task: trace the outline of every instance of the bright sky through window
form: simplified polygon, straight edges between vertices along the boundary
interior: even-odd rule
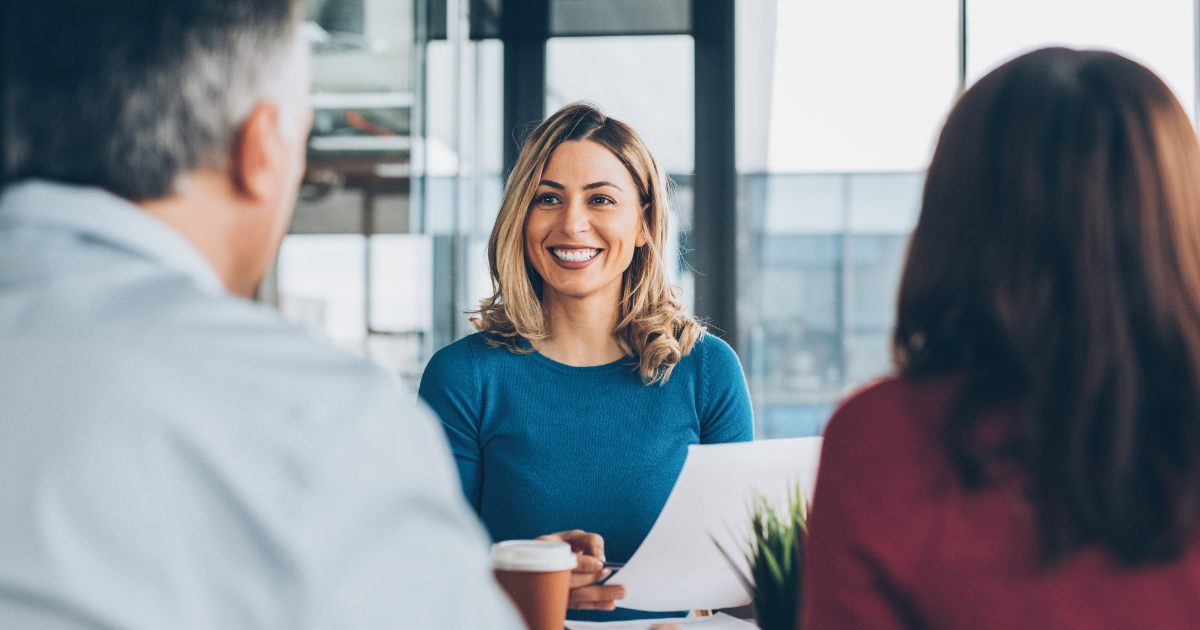
[[[921,171],[928,160],[935,133],[953,98],[957,84],[957,0],[857,0],[853,2],[830,2],[826,0],[779,0],[768,164],[772,173]]]
[[[959,13],[957,0],[858,0],[854,2],[831,2],[824,0],[779,0],[769,148],[769,171],[779,173],[807,173],[922,171],[927,165],[936,137],[957,87]],[[1164,77],[1194,119],[1195,112],[1195,62],[1193,1],[1183,0],[967,0],[968,83],[1012,56],[1046,45],[1112,49],[1140,61]]]
[[[968,11],[968,78],[974,81],[1003,61],[1029,50],[1049,45],[1063,45],[1075,48],[1098,48],[1111,50],[1132,58],[1157,72],[1173,90],[1188,113],[1195,119],[1195,89],[1194,0],[996,0],[970,0]]]

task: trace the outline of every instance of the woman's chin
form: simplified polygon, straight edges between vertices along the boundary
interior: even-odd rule
[[[595,290],[589,290],[584,288],[566,287],[554,288],[553,297],[560,299],[581,300],[593,297],[598,292]]]
[[[543,293],[545,297],[553,299],[584,300],[594,298],[605,293],[605,286],[597,283],[570,282],[572,283],[546,283],[545,288],[550,290]],[[614,300],[619,299],[619,290],[611,295]]]

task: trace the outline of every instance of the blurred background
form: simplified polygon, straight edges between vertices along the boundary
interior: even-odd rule
[[[309,168],[290,234],[260,298],[277,305],[295,323],[386,366],[417,385],[427,359],[439,348],[473,331],[464,314],[491,291],[484,252],[507,172],[526,133],[549,112],[571,101],[588,100],[639,130],[675,184],[672,232],[679,250],[670,270],[691,312],[737,349],[752,392],[758,438],[819,435],[836,399],[890,370],[889,344],[895,295],[907,239],[918,214],[923,176],[940,125],[958,92],[1008,57],[1048,44],[1111,49],[1133,57],[1161,74],[1194,119],[1197,100],[1197,1],[1186,0],[309,0],[307,30],[315,51],[314,125],[309,143]]]

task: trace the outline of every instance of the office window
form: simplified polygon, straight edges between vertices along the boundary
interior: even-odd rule
[[[413,203],[413,150],[424,155],[414,142],[414,129],[419,130],[413,66],[415,45],[414,5],[407,0],[308,0],[304,31],[313,46],[313,94],[314,122],[308,142],[308,166],[289,235],[284,239],[275,268],[259,297],[276,303],[289,320],[338,346],[373,359],[396,372],[416,380],[427,358],[432,336],[433,249],[431,239],[424,234],[422,205]]]
[[[937,133],[955,95],[963,61],[966,86],[1011,57],[1047,45],[1110,49],[1135,58],[1161,75],[1195,120],[1196,68],[1194,3],[1187,0],[1152,0],[1136,3],[1108,0],[966,0],[965,32],[959,31],[960,5],[955,0],[837,3],[780,0],[772,12],[759,6],[740,9],[739,56],[755,60],[752,66],[739,60],[739,152],[746,245],[741,301],[746,341],[742,354],[755,402],[760,437],[818,434],[836,402],[857,387],[891,371],[889,346],[897,288],[908,236],[918,217],[923,176]],[[775,39],[765,43],[759,33],[774,17]]]
[[[769,121],[766,125],[739,117],[739,128],[759,136],[738,140],[746,246],[741,262],[742,357],[755,406],[759,438],[819,434],[834,404],[851,388],[889,371],[891,312],[908,233],[915,223],[922,177],[938,128],[958,88],[957,4],[954,0],[916,1],[875,0],[855,3],[779,2],[774,17],[750,13],[745,19],[776,28],[765,52],[762,40],[739,41],[739,54],[760,59],[756,66],[739,63],[739,81],[757,92],[757,98],[743,97],[743,105]],[[739,38],[756,38],[754,33],[740,31]],[[763,59],[770,60],[770,73],[763,72]]]
[[[503,72],[503,44],[498,40],[468,41],[463,30],[452,28],[448,40],[428,42],[426,63],[425,128],[420,201],[425,233],[432,237],[434,261],[433,335],[430,352],[474,332],[466,312],[478,308],[480,300],[492,294],[486,252],[487,241],[500,207],[503,191],[503,142],[516,142],[502,134]]]
[[[284,239],[277,263],[277,277],[280,309],[293,323],[346,349],[360,350],[366,334],[364,302],[365,291],[364,238],[360,235],[292,235]]]

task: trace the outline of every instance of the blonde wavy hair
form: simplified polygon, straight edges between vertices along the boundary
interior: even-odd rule
[[[524,246],[525,223],[546,162],[562,142],[587,140],[605,147],[624,164],[635,183],[644,209],[642,227],[647,237],[645,246],[637,248],[624,274],[615,335],[622,349],[637,360],[637,369],[645,384],[666,383],[676,363],[690,352],[705,329],[683,312],[676,288],[670,284],[664,264],[669,212],[668,182],[639,135],[626,124],[604,115],[598,108],[584,102],[567,105],[539,125],[528,138],[506,184],[502,204],[489,240],[488,255],[493,295],[483,300],[470,321],[477,330],[488,333],[489,343],[520,353],[533,352],[522,340],[535,344],[548,338],[547,319],[541,303],[542,279],[528,260]]]

